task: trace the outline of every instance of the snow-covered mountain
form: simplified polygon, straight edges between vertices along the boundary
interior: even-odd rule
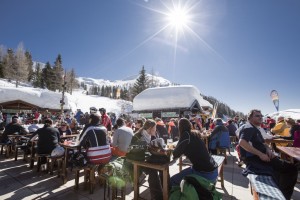
[[[110,81],[111,80],[97,79],[85,77],[78,77],[77,79],[79,83],[79,84],[83,83],[88,86],[86,87],[88,88],[92,86],[100,86],[98,87],[107,86],[116,86],[123,87],[127,88],[133,86],[139,76],[140,75],[132,75],[134,76],[130,76],[122,80]],[[152,82],[154,86],[165,86],[172,85],[171,81],[168,80],[162,77],[157,76],[149,74],[146,74],[150,83]]]

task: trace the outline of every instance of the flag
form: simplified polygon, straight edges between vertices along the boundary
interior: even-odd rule
[[[212,117],[210,118],[214,119],[216,115],[217,111],[218,103],[217,101],[214,105],[212,113]]]
[[[279,96],[277,91],[276,90],[272,90],[270,94],[272,100],[277,111],[279,110]]]

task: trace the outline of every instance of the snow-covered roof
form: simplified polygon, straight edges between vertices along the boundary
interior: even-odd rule
[[[0,105],[2,103],[19,100],[23,101],[41,108],[45,108],[57,110],[60,110],[60,101],[62,97],[61,92],[55,92],[47,90],[48,89],[33,88],[29,86],[19,86],[17,89],[14,84],[8,82],[0,79]],[[65,93],[65,101],[64,110],[72,110],[74,113],[77,109],[81,109],[84,112],[89,112],[89,108],[93,106],[97,108],[105,107],[107,112],[114,112],[117,116],[123,113],[130,113],[132,110],[132,104],[131,102],[119,99],[111,99],[106,97],[102,97],[95,95],[86,95],[85,90],[77,89],[79,90],[74,90],[72,95]]]
[[[19,88],[11,87],[0,87],[0,103],[18,100],[21,100],[37,106],[43,108],[55,109],[59,110],[60,108],[60,101],[62,97],[62,94],[60,93],[53,92],[45,89],[41,89],[28,87],[17,87]],[[69,105],[67,97],[65,97],[65,102],[64,109],[70,109],[70,105]]]
[[[145,90],[136,96],[133,101],[133,110],[136,111],[154,110],[167,109],[190,108],[196,100],[199,103],[201,107],[208,107],[212,108],[212,105],[208,101],[204,100],[199,91],[195,86],[189,85],[182,85],[178,86],[172,86],[166,87],[150,88]]]

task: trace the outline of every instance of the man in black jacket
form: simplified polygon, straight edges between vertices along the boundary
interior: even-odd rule
[[[18,122],[18,116],[13,116],[12,118],[12,122],[10,123],[6,126],[2,136],[1,142],[3,143],[7,143],[11,141],[9,140],[8,135],[16,134],[25,135],[23,134],[28,134],[28,130],[27,132],[24,127],[21,126]]]
[[[290,199],[293,193],[294,187],[297,181],[298,172],[296,166],[293,164],[285,162],[276,157],[271,150],[267,144],[266,145],[261,133],[258,128],[259,128],[263,120],[262,119],[263,115],[262,115],[260,110],[254,109],[250,111],[248,117],[249,125],[243,128],[240,133],[240,139],[239,143],[240,147],[241,155],[246,165],[246,169],[243,171],[243,175],[246,175],[250,173],[257,174],[270,175],[274,180],[285,197],[286,199]]]

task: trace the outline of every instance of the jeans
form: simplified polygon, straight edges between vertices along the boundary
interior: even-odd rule
[[[215,183],[217,179],[218,173],[218,168],[215,169],[211,172],[200,172],[195,170],[191,167],[185,169],[171,177],[170,182],[171,186],[179,186],[180,184],[180,183],[184,177],[191,174],[195,174],[200,176],[206,179],[212,181],[210,182]]]

